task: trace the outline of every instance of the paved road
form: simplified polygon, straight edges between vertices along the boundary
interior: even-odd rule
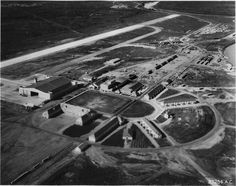
[[[53,54],[59,52],[67,50],[73,48],[81,46],[85,44],[114,36],[124,33],[139,29],[147,26],[151,25],[170,19],[180,16],[177,14],[173,14],[168,16],[167,16],[148,21],[138,24],[118,29],[104,33],[89,37],[75,41],[64,44],[63,44],[46,49],[31,53],[7,60],[3,61],[0,68],[1,68],[15,64],[20,63],[34,59]]]

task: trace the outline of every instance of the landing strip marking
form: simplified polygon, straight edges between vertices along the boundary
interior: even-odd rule
[[[131,26],[130,26],[104,33],[89,37],[75,41],[60,45],[49,48],[28,54],[24,55],[14,58],[7,60],[1,62],[0,68],[6,67],[15,64],[20,63],[34,59],[45,56],[55,53],[67,50],[73,48],[81,46],[85,44],[103,39],[117,35],[128,32],[145,27],[150,25],[180,16],[179,14],[175,14],[171,15],[160,18],[155,19]]]

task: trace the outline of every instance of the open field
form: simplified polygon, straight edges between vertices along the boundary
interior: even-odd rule
[[[221,139],[220,142],[213,146],[209,148],[205,149],[190,150],[193,156],[196,160],[195,160],[202,168],[210,173],[217,179],[221,180],[225,180],[232,183],[233,186],[235,183],[235,139],[236,135],[235,133],[235,129],[232,129],[226,128],[221,135]]]
[[[76,105],[77,105],[88,108],[98,111],[112,114],[113,113],[121,107],[126,104],[130,101],[128,98],[123,97],[109,94],[104,94],[99,92],[93,91],[87,91],[82,94],[66,102],[69,104]]]
[[[174,102],[179,101],[180,103],[180,101],[184,102],[185,100],[192,99],[192,100],[197,99],[193,96],[188,94],[183,94],[169,98],[164,99],[164,101],[171,102],[171,103]]]
[[[102,143],[102,145],[113,146],[124,147],[124,140],[122,139],[123,135],[124,128],[119,130],[111,136]]]
[[[144,39],[140,40],[140,42],[158,44],[159,41],[166,40],[170,38],[168,37],[180,37],[184,36],[187,32],[194,31],[208,24],[207,22],[203,22],[191,17],[184,16],[180,16],[173,19],[169,20],[168,21],[155,24],[155,26],[161,27],[163,28],[162,32],[159,33],[152,36],[150,36]],[[164,47],[166,46],[161,46]]]
[[[108,150],[92,147],[86,154],[80,156],[72,162],[64,167],[53,176],[43,182],[43,184],[90,184],[113,185],[147,185],[151,184],[156,185],[208,185],[205,179],[190,165],[184,159],[182,154],[177,151],[161,151],[157,153],[149,153],[144,151],[139,153],[137,152],[127,152]],[[92,174],[93,179],[90,178]]]
[[[157,123],[162,123],[166,121],[168,119],[163,116],[164,115],[164,111],[162,114],[158,116],[155,120]]]
[[[231,39],[222,39],[219,41],[207,41],[202,43],[198,43],[197,45],[202,48],[205,48],[206,50],[215,52],[219,50],[219,49],[222,50],[228,46],[229,46],[235,43],[235,41]]]
[[[232,100],[233,96],[234,95],[229,95],[227,91],[226,90],[228,89],[215,89],[217,90],[212,90],[196,91],[191,92],[198,96],[202,97],[204,99],[216,99],[214,98],[218,99],[227,100]]]
[[[79,38],[96,34],[129,25],[159,17],[165,16],[165,13],[155,12],[135,8],[135,3],[130,3],[130,9],[111,9],[112,2],[54,2],[4,2],[1,4],[2,14],[2,48],[1,59],[7,59],[11,57],[19,55],[19,52],[26,53],[34,49],[43,48],[57,44],[59,42],[65,42],[72,41]]]
[[[76,137],[78,138],[83,135],[87,134],[101,123],[97,122],[92,122],[87,125],[83,126],[76,125],[76,124],[69,127],[63,131],[63,134],[71,137]]]
[[[169,89],[166,91],[157,98],[160,99],[170,96],[171,96],[180,92],[174,89]]]
[[[214,3],[210,1],[205,1],[197,2],[199,1],[188,2],[176,1],[170,2],[166,2],[162,1],[155,6],[155,8],[159,8],[161,9],[178,11],[183,12],[200,14],[215,15],[225,15],[234,16],[235,14],[234,10],[235,4],[235,2],[233,1],[222,1],[214,2]]]
[[[136,125],[132,125],[131,129],[130,129],[133,134],[134,137],[131,143],[131,148],[148,148],[152,147],[150,148],[154,147],[150,141],[149,140]]]
[[[55,152],[59,151],[63,148],[71,143],[71,142],[64,138],[50,134],[39,129],[32,127],[30,122],[27,118],[28,114],[19,106],[1,101],[1,111],[2,115],[1,120],[1,184],[10,184],[10,182],[24,172],[30,169],[44,158],[50,155],[54,155]]]
[[[201,137],[208,133],[214,126],[215,122],[215,119],[214,114],[210,108],[206,106],[201,106],[203,107],[191,108],[170,109],[169,112],[170,113],[174,115],[174,119],[172,120],[170,124],[169,124],[163,128],[165,132],[166,132],[171,136],[178,142],[180,143],[184,143],[192,141]]]
[[[144,102],[138,101],[135,103],[122,113],[122,116],[127,117],[142,117],[152,114],[154,112],[154,108],[150,105]]]
[[[97,57],[104,57],[108,60],[115,58],[119,58],[123,60],[125,60],[125,62],[124,66],[130,65],[131,62],[131,65],[133,61],[133,63],[136,61],[142,61],[146,59],[150,59],[155,57],[162,53],[161,52],[155,49],[138,47],[121,47],[123,48],[116,49],[111,51],[107,53],[105,53]]]
[[[168,21],[169,22],[164,22],[155,24],[155,26],[161,27],[165,30],[166,30],[171,33],[171,32],[181,34],[185,34],[191,31],[193,31],[197,30],[202,27],[207,25],[209,23],[202,21],[201,21],[195,18],[184,16],[180,16]]]
[[[231,125],[235,126],[236,124],[235,111],[236,107],[236,103],[234,102],[228,102],[226,103],[217,103],[214,105],[216,108],[220,113],[224,120],[224,123],[227,125]]]
[[[19,116],[23,117],[23,116],[28,114],[28,110],[27,112],[24,106],[8,102],[1,100],[1,119],[3,122],[6,118],[6,120],[13,118],[11,117],[15,117]]]
[[[115,36],[110,38],[106,40],[108,41],[103,40],[97,41],[97,42],[75,48],[62,52],[36,59],[34,59],[24,63],[23,69],[20,63],[9,66],[2,68],[2,76],[6,78],[15,79],[26,77],[35,73],[45,73],[50,75],[56,73],[51,68],[69,62],[74,61],[74,64],[68,67],[67,71],[75,69],[85,69],[85,71],[89,71],[97,68],[101,67],[106,60],[113,59],[114,54],[120,58],[130,60],[130,56],[121,57],[120,53],[127,52],[127,55],[131,55],[134,59],[132,60],[137,60],[134,54],[139,54],[137,57],[139,61],[144,59],[141,58],[139,53],[143,54],[145,60],[146,55],[149,57],[151,55],[160,54],[155,50],[145,49],[147,54],[145,55],[140,48],[130,47],[120,48],[113,50],[115,51],[108,52],[108,56],[107,55],[100,57],[102,59],[96,60],[90,60],[82,64],[75,64],[83,61],[79,58],[88,55],[96,51],[100,51],[105,48],[113,46],[115,42],[125,41],[129,38],[130,39],[144,34],[154,30],[146,27],[137,30],[122,34],[119,36]],[[76,73],[76,79],[83,73]],[[21,71],[17,70],[21,67]],[[112,57],[109,57],[110,53]],[[65,68],[62,69],[65,71]]]
[[[175,81],[175,85],[184,84],[185,84],[191,87],[230,87],[235,86],[235,80],[232,76],[228,75],[225,71],[219,70],[213,70],[208,68],[200,67],[192,67],[190,72],[187,74],[189,74],[184,80],[180,79],[179,79]]]

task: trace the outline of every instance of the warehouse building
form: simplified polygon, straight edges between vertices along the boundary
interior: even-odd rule
[[[155,139],[161,138],[162,136],[161,134],[157,129],[152,123],[145,119],[143,119],[137,122],[150,136]]]
[[[145,96],[148,100],[149,98],[149,100],[154,98],[164,90],[167,88],[165,87],[161,84],[155,88],[147,94]]]
[[[131,93],[135,93],[136,96],[138,96],[142,94],[147,88],[146,86],[139,82],[138,82],[135,84],[131,87],[130,86],[131,92]]]
[[[93,134],[92,133],[89,137],[89,141],[92,142],[97,142],[102,140],[117,128],[123,124],[124,122],[123,118],[119,117],[114,117],[108,121],[103,127],[98,130]]]
[[[120,89],[132,82],[130,79],[128,79],[124,80],[124,81],[120,83],[116,86],[112,88],[112,91],[116,91],[119,90],[120,92]]]
[[[81,126],[87,125],[88,124],[95,120],[99,117],[99,114],[94,111],[90,111],[90,112],[83,115],[76,119],[76,120],[75,124]]]
[[[45,100],[51,100],[55,98],[57,98],[64,95],[68,92],[73,89],[73,86],[70,80],[64,77],[52,77],[41,81],[39,81],[29,86],[25,87],[19,87],[19,94],[23,96],[32,97],[34,96],[37,97],[41,98]]]
[[[79,106],[80,105],[74,105],[67,102],[69,101],[65,102],[64,102],[60,104],[62,111],[66,114],[71,115],[76,117],[80,117],[86,115],[84,114],[88,114],[91,110],[87,108]]]
[[[168,107],[173,106],[187,105],[192,104],[196,104],[200,102],[197,100],[198,99],[192,96],[184,97],[180,95],[180,96],[175,97],[173,98],[165,99],[163,102],[164,106]]]
[[[57,105],[51,108],[44,112],[43,111],[42,117],[46,118],[47,119],[55,117],[63,113],[62,109],[61,109],[60,105],[61,104]]]

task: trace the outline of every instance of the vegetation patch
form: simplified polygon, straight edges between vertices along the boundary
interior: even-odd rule
[[[124,140],[122,139],[123,135],[123,133],[124,129],[121,129],[115,133],[103,142],[102,145],[113,146],[123,147],[124,145]]]
[[[181,79],[177,79],[175,82],[176,86],[177,85],[185,84],[191,87],[234,87],[235,85],[235,80],[232,76],[228,75],[225,71],[219,70],[213,70],[208,68],[200,67],[194,67],[188,72],[188,76],[183,80]]]
[[[132,125],[131,129],[130,129],[132,134],[134,135],[133,139],[131,143],[131,148],[152,148],[154,147],[147,137],[144,135],[136,125]]]
[[[223,117],[224,121],[224,122],[226,125],[230,125],[235,126],[236,124],[236,118],[235,114],[236,104],[235,102],[228,102],[226,103],[216,103],[215,105],[216,109],[220,112],[222,117]]]
[[[236,133],[234,129],[232,129],[226,128],[224,132],[220,137],[224,136],[223,137],[222,141],[221,141],[212,147],[208,149],[191,150],[190,152],[191,152],[196,159],[196,161],[202,168],[210,173],[215,177],[221,179],[227,180],[231,180],[233,186],[235,183],[235,141]]]
[[[109,94],[105,94],[95,91],[87,91],[82,94],[72,99],[67,102],[68,104],[77,105],[82,107],[86,107],[94,110],[111,114],[113,113],[126,104],[130,101],[128,98],[123,97]]]
[[[122,113],[122,116],[127,117],[142,117],[152,114],[154,111],[155,110],[151,105],[141,101],[137,101],[126,110]]]
[[[170,109],[169,112],[173,117],[173,119],[170,124],[169,124],[163,128],[164,130],[178,142],[180,143],[184,143],[192,141],[197,139],[203,136],[209,132],[214,126],[215,122],[215,117],[213,112],[210,108],[206,106],[201,106],[203,107],[191,108],[193,107],[186,108]]]
[[[171,96],[180,92],[174,89],[169,89],[166,91],[157,98],[160,99],[170,96]]]

